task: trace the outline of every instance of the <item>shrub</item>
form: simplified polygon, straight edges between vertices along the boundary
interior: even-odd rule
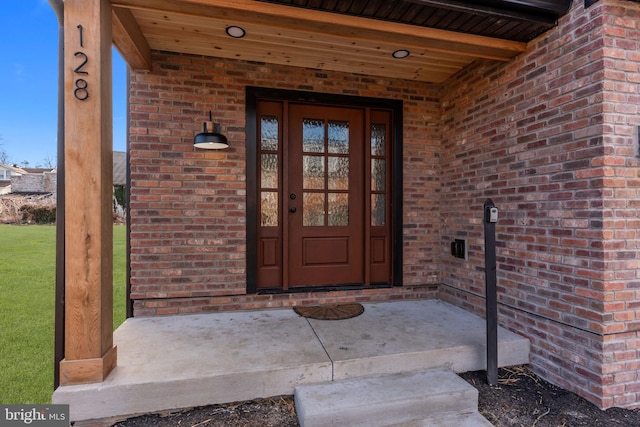
[[[22,221],[26,223],[47,224],[51,224],[56,222],[56,206],[47,206],[41,207],[30,205],[24,205],[19,209],[22,214]]]
[[[127,203],[126,196],[126,186],[124,185],[114,185],[114,196],[116,204],[122,208],[122,209],[126,209],[126,201]]]

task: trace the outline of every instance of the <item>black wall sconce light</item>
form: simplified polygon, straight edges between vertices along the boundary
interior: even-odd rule
[[[227,149],[229,146],[226,136],[220,133],[220,124],[214,124],[212,120],[212,114],[210,110],[209,114],[209,118],[212,124],[212,132],[209,132],[207,128],[207,122],[204,122],[203,127],[203,132],[196,135],[194,139],[194,147],[202,149]]]

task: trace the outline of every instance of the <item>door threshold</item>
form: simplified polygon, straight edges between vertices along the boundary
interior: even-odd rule
[[[315,286],[297,287],[285,290],[278,288],[271,288],[259,289],[256,293],[260,295],[288,294],[305,293],[315,293],[337,291],[366,290],[364,289],[380,289],[391,288],[394,286],[389,283],[378,283],[367,286],[360,284],[331,285],[319,286]]]

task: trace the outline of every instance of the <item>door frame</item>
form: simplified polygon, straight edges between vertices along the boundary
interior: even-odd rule
[[[402,131],[403,115],[403,100],[364,97],[278,89],[246,86],[246,157],[247,179],[246,210],[246,237],[247,293],[252,294],[257,293],[257,238],[258,234],[257,173],[257,104],[259,100],[292,101],[332,106],[384,109],[391,111],[393,125],[391,131],[393,140],[392,163],[393,168],[391,214],[392,286],[402,286],[403,244],[403,139]],[[324,288],[295,288],[281,291],[283,293],[304,292],[322,292]],[[332,286],[332,290],[340,289]]]

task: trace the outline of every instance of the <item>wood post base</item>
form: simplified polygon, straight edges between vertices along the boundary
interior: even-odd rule
[[[96,383],[104,381],[112,370],[117,366],[117,346],[113,346],[100,358],[72,360],[63,359],[60,363],[60,385],[71,385],[92,383]]]

